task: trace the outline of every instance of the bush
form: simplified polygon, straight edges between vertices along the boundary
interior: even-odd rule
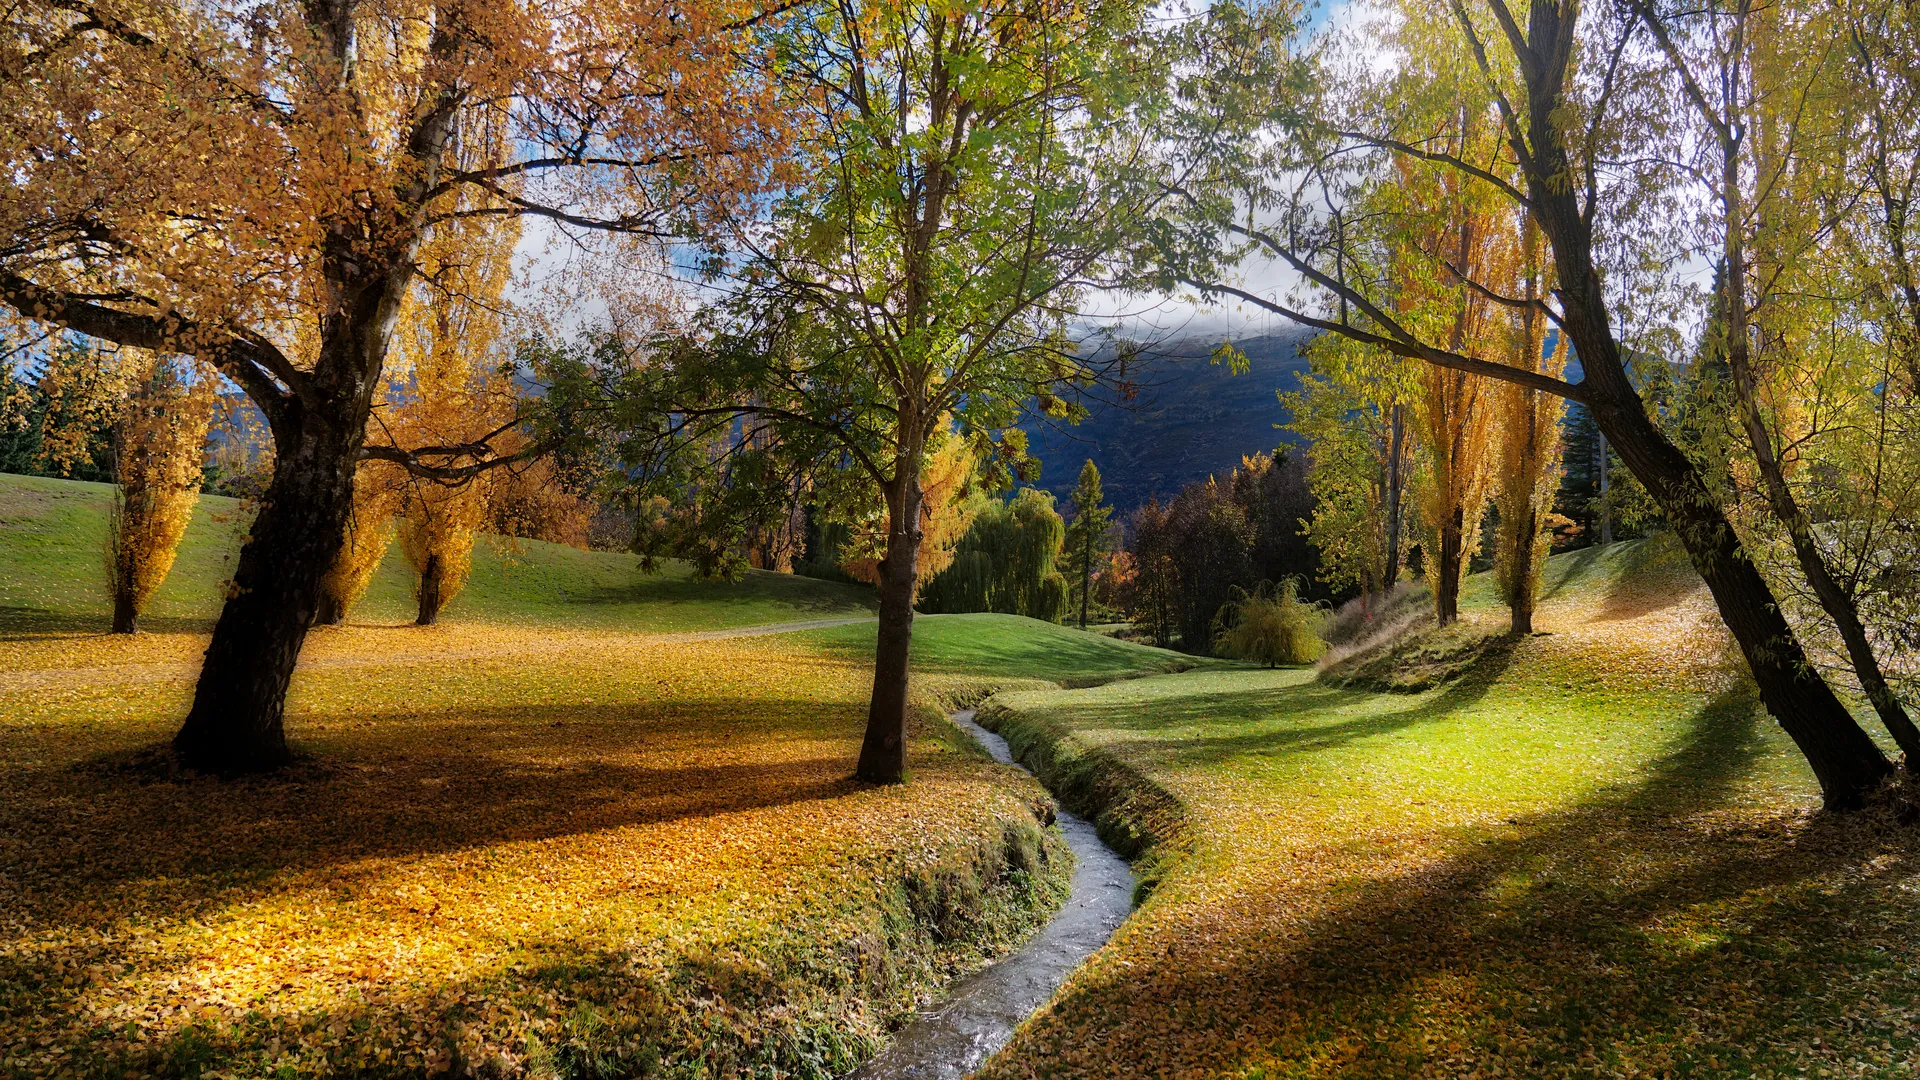
[[[1214,648],[1228,657],[1262,663],[1268,666],[1309,663],[1318,658],[1324,647],[1319,633],[1326,616],[1322,607],[1300,601],[1298,579],[1286,578],[1277,587],[1271,582],[1263,582],[1251,593],[1235,588],[1236,597],[1221,608],[1215,622]]]

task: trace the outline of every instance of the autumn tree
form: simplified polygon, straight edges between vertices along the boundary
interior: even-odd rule
[[[1517,11],[1502,0],[1396,3],[1393,16],[1357,31],[1371,37],[1346,69],[1322,71],[1322,85],[1336,89],[1305,107],[1289,93],[1305,60],[1286,51],[1292,36],[1277,33],[1252,44],[1228,35],[1208,55],[1214,91],[1187,99],[1190,106],[1243,134],[1219,141],[1215,168],[1204,181],[1188,181],[1168,273],[1208,295],[1234,297],[1276,314],[1427,364],[1531,388],[1583,404],[1689,552],[1743,655],[1769,711],[1797,743],[1832,806],[1855,806],[1892,768],[1815,668],[1709,478],[1657,423],[1630,374],[1623,334],[1649,322],[1637,308],[1648,269],[1682,265],[1674,250],[1678,202],[1656,157],[1644,168],[1614,171],[1607,162],[1641,160],[1651,134],[1668,130],[1671,102],[1641,91],[1660,52],[1638,10],[1586,11],[1574,0],[1541,0]],[[1410,167],[1446,174],[1538,224],[1551,256],[1555,291],[1537,307],[1558,325],[1580,362],[1584,377],[1577,384],[1489,355],[1450,348],[1450,337],[1400,319],[1384,281],[1347,271],[1354,250],[1382,231],[1418,229],[1446,207],[1409,206],[1362,229],[1336,227],[1327,207],[1350,208]],[[1288,296],[1245,289],[1226,270],[1241,255],[1256,252],[1300,274],[1305,290]],[[1454,137],[1460,107],[1472,108],[1499,137],[1473,156],[1459,155]],[[1534,306],[1489,281],[1463,275],[1463,287],[1511,310]],[[1361,65],[1367,49],[1405,55],[1415,62],[1377,74]],[[1244,8],[1219,6],[1209,22],[1227,29],[1249,17]],[[1448,271],[1445,249],[1424,253],[1435,278]]]
[[[645,241],[693,231],[714,201],[755,188],[787,132],[758,62],[761,10],[732,0],[669,4],[511,3],[500,0],[338,0],[260,7],[112,0],[31,0],[8,8],[0,153],[9,182],[0,195],[0,300],[24,317],[108,342],[197,358],[240,387],[268,418],[276,462],[174,748],[188,766],[229,774],[271,768],[289,759],[282,721],[286,689],[350,512],[356,465],[364,455],[392,461],[424,479],[455,482],[509,457],[490,443],[367,446],[364,432],[425,242],[451,228],[480,228],[529,215]]]
[[[1512,634],[1531,635],[1541,575],[1549,544],[1549,522],[1560,469],[1563,399],[1530,386],[1504,382],[1494,391],[1499,424],[1495,500],[1499,521],[1496,545],[1496,568],[1500,592],[1511,613]],[[1526,303],[1515,338],[1514,366],[1559,378],[1566,367],[1565,341],[1557,334],[1550,349],[1546,339],[1547,318],[1537,305],[1548,292],[1537,229],[1524,222],[1520,299]]]
[[[1092,585],[1100,557],[1105,554],[1113,516],[1113,508],[1105,505],[1099,470],[1089,458],[1083,466],[1072,494],[1073,518],[1067,525],[1065,547],[1067,572],[1078,596],[1079,626],[1085,629]]]
[[[1140,90],[1163,78],[1136,3],[902,4],[841,0],[811,9],[784,41],[783,68],[809,106],[800,181],[769,203],[769,214],[737,229],[738,258],[717,269],[733,289],[711,332],[662,365],[678,375],[634,400],[666,402],[674,424],[743,418],[778,429],[773,443],[793,460],[842,463],[881,493],[887,540],[879,564],[879,629],[868,723],[857,774],[870,782],[903,778],[912,606],[922,572],[923,471],[931,440],[949,414],[982,461],[988,487],[1004,487],[1027,461],[1015,422],[1029,405],[1064,417],[1074,413],[1059,387],[1096,377],[1067,334],[1082,291],[1160,196],[1137,157],[1156,106]]]
[[[107,581],[113,612],[112,632],[133,635],[148,602],[167,577],[201,491],[207,431],[213,412],[214,389],[210,377],[167,358],[148,355],[136,361],[144,370],[115,427],[115,491],[107,538]]]

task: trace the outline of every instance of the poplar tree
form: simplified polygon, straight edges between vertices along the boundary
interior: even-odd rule
[[[1089,458],[1083,465],[1071,498],[1074,515],[1066,527],[1065,550],[1066,566],[1078,593],[1080,628],[1086,628],[1091,586],[1099,557],[1106,553],[1113,516],[1113,508],[1104,504],[1100,473],[1093,461]]]
[[[140,616],[169,573],[200,494],[208,428],[212,417],[215,393],[208,373],[186,371],[180,362],[148,355],[139,366],[145,370],[115,427],[115,492],[109,523],[107,562],[113,633],[136,634]]]

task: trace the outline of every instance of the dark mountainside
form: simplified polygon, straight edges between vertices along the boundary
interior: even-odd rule
[[[1219,337],[1194,337],[1167,344],[1131,366],[1127,378],[1139,387],[1136,399],[1125,405],[1090,402],[1091,415],[1077,427],[1029,421],[1030,450],[1043,466],[1036,486],[1051,490],[1064,507],[1083,462],[1091,458],[1100,470],[1107,500],[1123,515],[1154,497],[1168,499],[1187,483],[1228,472],[1243,456],[1293,442],[1295,436],[1274,426],[1290,419],[1275,397],[1277,391],[1297,389],[1298,376],[1309,368],[1299,350],[1313,336],[1311,331],[1290,331],[1233,340],[1249,359],[1249,371],[1235,376],[1226,365],[1208,363]]]

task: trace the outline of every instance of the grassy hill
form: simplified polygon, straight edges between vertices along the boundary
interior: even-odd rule
[[[634,555],[486,536],[475,547],[472,578],[442,617],[455,622],[528,622],[614,630],[683,631],[869,614],[875,605],[870,588],[756,571],[734,584],[696,581],[686,565],[668,561],[657,574],[643,574]],[[110,612],[104,589],[103,545],[111,496],[109,485],[0,474],[0,628],[95,631],[108,625]],[[224,584],[230,577],[249,514],[235,499],[202,496],[173,568],[141,623],[152,630],[207,630],[218,613]],[[413,617],[412,575],[395,544],[351,620],[357,623],[398,623]]]

